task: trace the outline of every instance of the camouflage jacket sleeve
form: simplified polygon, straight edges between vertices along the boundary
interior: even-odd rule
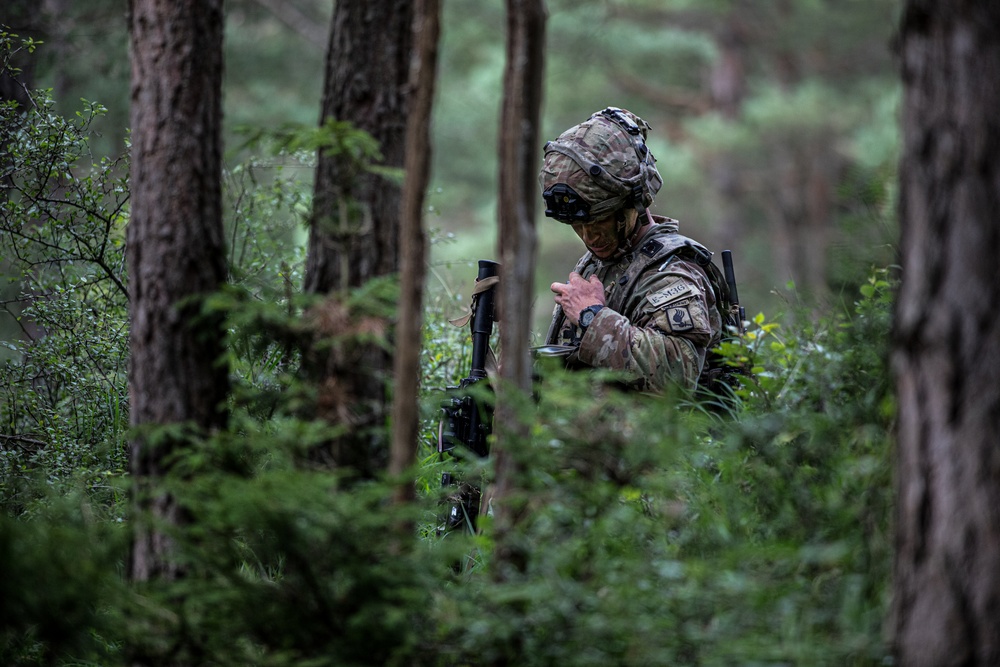
[[[716,309],[714,292],[703,270],[692,262],[676,259],[665,267],[642,278],[624,304],[618,304],[615,293],[609,294],[609,306],[600,311],[581,340],[577,355],[579,361],[590,366],[623,372],[637,389],[660,391],[671,381],[690,388],[695,386],[716,333],[721,330],[721,320]],[[611,305],[617,306],[622,312],[615,311]]]

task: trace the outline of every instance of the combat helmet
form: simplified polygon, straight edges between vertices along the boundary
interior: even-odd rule
[[[625,209],[634,208],[642,215],[662,185],[662,179],[655,165],[655,159],[645,143],[650,125],[630,111],[615,107],[608,107],[590,116],[588,120],[565,131],[556,140],[546,143],[544,150],[544,163],[539,176],[546,208],[545,215],[568,224],[583,223],[601,219]]]

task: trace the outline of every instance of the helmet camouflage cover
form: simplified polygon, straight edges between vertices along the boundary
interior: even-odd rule
[[[566,223],[587,222],[604,218],[620,209],[635,208],[641,213],[652,201],[663,182],[655,166],[655,159],[645,143],[649,125],[643,119],[624,109],[608,107],[602,111],[593,114],[588,120],[565,131],[555,140],[545,144],[543,165],[539,177],[546,205],[545,215]]]

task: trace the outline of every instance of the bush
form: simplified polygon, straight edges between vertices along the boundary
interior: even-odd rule
[[[0,253],[5,259],[3,269],[18,291],[0,307],[22,335],[4,343],[9,353],[0,364],[0,501],[9,513],[29,512],[40,496],[32,492],[30,481],[38,473],[53,487],[78,476],[110,506],[119,498],[113,481],[126,470],[124,439],[127,423],[127,289],[124,273],[124,230],[127,214],[126,160],[95,159],[88,150],[89,126],[105,109],[91,102],[71,120],[53,113],[53,99],[44,91],[32,95],[33,105],[23,113],[12,104],[0,105],[0,163],[5,173],[0,185],[4,205],[0,211]]]
[[[528,474],[523,487],[527,512],[514,537],[528,555],[525,570],[499,584],[479,571],[441,607],[453,655],[444,665],[504,661],[517,664],[628,665],[879,665],[888,655],[881,633],[891,561],[888,528],[891,492],[889,458],[892,406],[885,365],[890,303],[888,281],[877,271],[850,312],[840,313],[779,341],[774,327],[757,327],[750,338],[767,342],[747,351],[756,360],[762,383],[744,394],[743,408],[723,418],[697,410],[678,411],[671,396],[655,399],[600,392],[596,400],[586,379],[548,375],[537,413],[534,437],[518,454]]]

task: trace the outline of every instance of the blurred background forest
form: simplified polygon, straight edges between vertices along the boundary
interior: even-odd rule
[[[779,319],[792,308],[788,295],[811,306],[853,294],[870,267],[894,262],[894,180],[898,148],[897,111],[899,88],[890,46],[899,4],[893,0],[549,0],[542,136],[548,139],[607,105],[624,106],[645,118],[653,127],[650,143],[665,181],[653,211],[681,220],[682,230],[716,250],[734,249],[741,296],[751,314],[761,311]],[[499,0],[448,0],[443,6],[439,78],[432,125],[434,151],[427,222],[434,239],[429,289],[453,295],[465,292],[478,258],[494,258],[496,215],[496,144],[504,51],[504,3]],[[226,164],[231,169],[248,158],[250,137],[317,124],[331,3],[319,0],[230,0],[226,5],[224,108]],[[109,111],[93,125],[100,134],[94,154],[114,156],[124,149],[128,124],[128,53],[124,3],[90,0],[5,3],[16,31],[46,42],[24,66],[39,87],[52,87],[60,113],[74,114],[82,98],[103,104]],[[564,277],[580,253],[580,244],[569,228],[540,218],[535,329],[543,331],[551,305],[547,284]],[[283,171],[309,184],[310,160],[284,160]],[[287,242],[305,243],[305,206],[300,220],[289,220]],[[267,178],[266,162],[255,160],[255,178]]]

